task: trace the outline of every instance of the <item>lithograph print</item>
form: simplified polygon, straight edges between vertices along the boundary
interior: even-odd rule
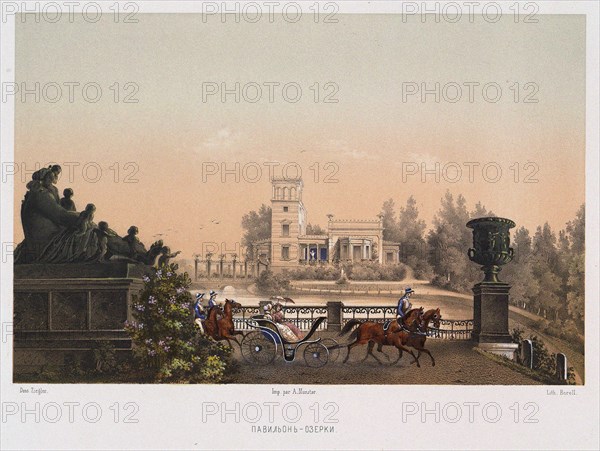
[[[82,386],[156,389],[241,390],[247,385],[275,397],[313,397],[315,407],[315,431],[333,434],[337,403],[317,403],[319,391],[346,385],[350,391],[375,385],[406,396],[406,386],[528,387],[565,396],[597,384],[596,362],[590,371],[586,336],[590,298],[586,289],[590,211],[598,206],[586,191],[586,179],[598,176],[585,163],[592,150],[586,142],[587,73],[586,14],[542,13],[537,3],[483,4],[398,2],[352,8],[339,3],[200,2],[188,10],[147,2],[81,3],[68,12],[64,4],[32,3],[30,12],[10,1],[2,6],[3,24],[12,23],[15,67],[2,86],[2,104],[14,106],[11,152],[2,156],[3,198],[3,228],[12,227],[11,245],[3,245],[3,271],[11,270],[10,311],[10,367],[4,372],[25,394]],[[248,424],[245,433],[265,433],[269,425],[245,403],[238,413]],[[202,423],[229,415],[224,404],[202,405]],[[183,447],[220,448],[245,446],[196,439]],[[410,416],[423,407],[398,404],[396,415]],[[3,420],[22,415],[18,403],[3,410]],[[537,418],[523,399],[520,414]],[[122,416],[138,414],[126,404],[119,407]],[[294,415],[286,406],[282,415],[286,422]],[[281,448],[309,446],[279,442]],[[392,440],[375,447],[398,447]]]

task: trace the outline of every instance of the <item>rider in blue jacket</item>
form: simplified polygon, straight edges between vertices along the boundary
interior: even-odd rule
[[[218,305],[217,302],[216,298],[217,294],[214,290],[210,290],[209,294],[210,296],[208,303],[208,305],[209,309]]]
[[[401,328],[405,328],[403,324],[406,313],[411,309],[412,305],[410,302],[410,297],[414,291],[411,287],[407,287],[403,296],[399,299],[397,307],[397,320],[398,324]]]

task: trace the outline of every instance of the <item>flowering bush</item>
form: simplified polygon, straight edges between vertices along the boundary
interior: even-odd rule
[[[193,322],[192,309],[192,297],[188,290],[191,281],[187,273],[177,274],[177,264],[171,264],[160,268],[143,277],[144,287],[133,306],[134,321],[125,323],[125,328],[133,339],[136,360],[144,366],[156,371],[155,378],[161,382],[220,382],[225,374],[230,356],[229,349],[211,339],[199,335]]]

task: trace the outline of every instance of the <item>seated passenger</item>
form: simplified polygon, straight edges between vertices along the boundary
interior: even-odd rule
[[[283,311],[283,306],[278,302],[274,303],[270,303],[265,306],[265,317],[272,320],[277,326],[283,338],[288,341],[293,342],[304,339],[304,335],[296,325],[288,321],[285,321]]]

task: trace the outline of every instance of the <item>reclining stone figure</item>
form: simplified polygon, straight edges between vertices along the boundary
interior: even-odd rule
[[[88,204],[83,212],[70,211],[61,206],[57,188],[54,186],[61,171],[58,165],[37,170],[32,176],[32,180],[27,185],[28,190],[21,205],[21,220],[25,238],[16,248],[14,258],[15,264],[32,263],[78,263],[112,259],[117,259],[153,265],[164,246],[162,241],[156,241],[148,250],[137,238],[133,242],[125,240],[107,226],[105,221],[100,228],[93,220],[96,208],[93,204]]]

